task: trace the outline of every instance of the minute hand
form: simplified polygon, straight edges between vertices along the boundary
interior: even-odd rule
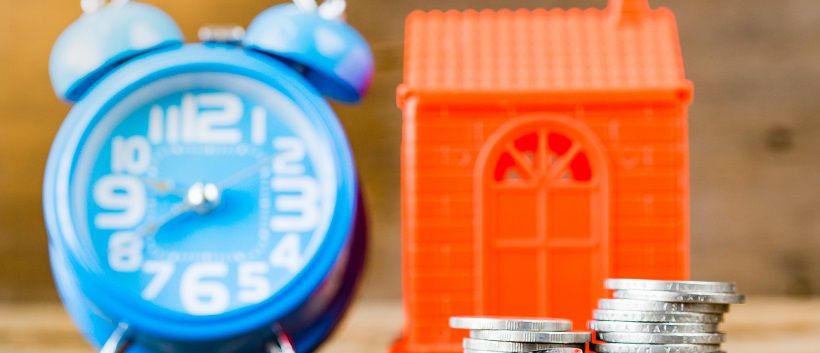
[[[240,183],[255,174],[264,166],[268,164],[273,160],[274,156],[269,156],[242,170],[215,184],[217,188],[221,191],[225,189],[230,188]]]

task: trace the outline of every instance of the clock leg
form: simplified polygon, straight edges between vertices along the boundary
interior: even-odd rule
[[[127,350],[131,343],[128,325],[124,323],[120,323],[103,346],[100,351],[100,353],[123,353]]]
[[[267,347],[268,353],[295,353],[295,350],[292,341],[290,337],[279,324],[274,324],[273,329],[272,327],[275,342],[269,343]]]

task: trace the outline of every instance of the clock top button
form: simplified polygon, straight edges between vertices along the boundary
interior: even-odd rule
[[[202,27],[198,32],[198,37],[201,42],[208,43],[219,43],[237,45],[241,43],[245,36],[245,30],[242,26],[228,25],[211,25]]]

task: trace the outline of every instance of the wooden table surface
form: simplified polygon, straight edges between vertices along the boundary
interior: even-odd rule
[[[734,306],[722,328],[728,335],[728,341],[724,346],[724,350],[731,353],[820,353],[820,299],[792,299],[773,297],[750,297],[747,304]],[[86,344],[58,303],[41,304],[0,304],[0,353],[93,353],[92,349]],[[402,320],[402,311],[399,302],[382,301],[358,302],[330,343],[323,347],[320,353],[365,353],[369,352],[383,353],[399,332]]]

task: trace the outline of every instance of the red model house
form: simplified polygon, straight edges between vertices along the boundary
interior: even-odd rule
[[[510,315],[562,317],[573,319],[576,329],[584,329],[599,298],[607,296],[602,283],[608,277],[687,279],[689,266],[687,107],[692,99],[693,86],[685,77],[674,14],[666,9],[650,9],[647,0],[612,0],[606,9],[415,12],[406,21],[405,83],[398,88],[398,102],[404,113],[402,163],[403,275],[406,322],[402,339],[393,347],[392,352],[459,352],[464,333],[447,329],[450,315]]]

